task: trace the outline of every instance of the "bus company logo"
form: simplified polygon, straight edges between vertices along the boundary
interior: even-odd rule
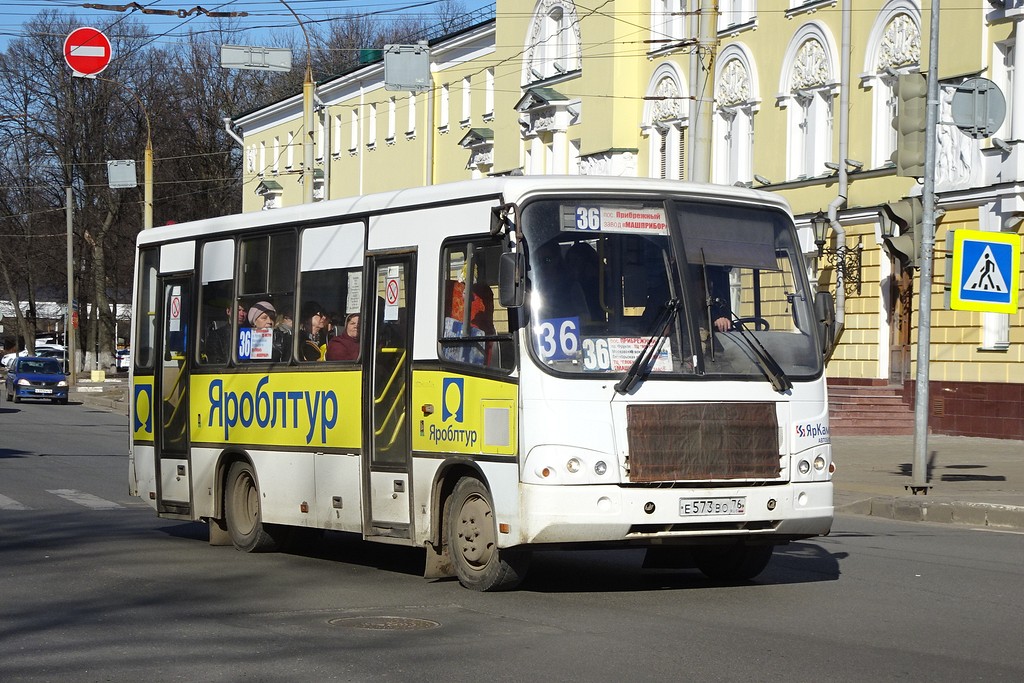
[[[442,422],[446,422],[453,417],[455,422],[460,423],[464,422],[464,378],[444,378],[442,385]]]
[[[796,434],[798,438],[809,438],[816,439],[821,443],[829,442],[829,430],[828,426],[820,423],[812,424],[796,424]]]
[[[152,418],[152,385],[144,384],[136,384],[134,387],[134,431],[137,432],[141,429],[148,434],[153,433]]]

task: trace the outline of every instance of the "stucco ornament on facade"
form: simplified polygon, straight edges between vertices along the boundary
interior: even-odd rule
[[[936,154],[935,177],[936,189],[940,191],[976,186],[983,183],[981,156],[978,142],[968,136],[952,125],[940,125],[936,125]],[[940,91],[940,103],[938,121],[952,121],[952,100],[956,91],[955,86],[941,86]],[[974,178],[977,170],[979,177]]]
[[[580,175],[618,176],[635,177],[637,173],[636,168],[636,155],[631,152],[626,151],[615,153],[610,152],[580,157],[579,170]]]
[[[904,14],[900,14],[888,23],[884,31],[879,51],[878,67],[881,72],[887,67],[897,67],[916,64],[920,64],[921,42],[920,30],[910,17]]]
[[[717,87],[716,98],[720,106],[735,106],[748,102],[750,95],[750,80],[745,66],[737,59],[732,59],[724,67]]]
[[[246,157],[246,171],[251,174],[256,172],[256,152],[255,147],[251,147],[247,150]]]
[[[808,89],[820,87],[828,83],[830,75],[830,67],[826,52],[820,42],[815,39],[809,39],[803,43],[796,56],[793,66],[792,89]]]
[[[568,63],[564,65],[566,71],[575,71],[579,69],[580,61],[579,47],[581,43],[580,21],[578,21],[574,3],[568,0],[542,0],[535,9],[534,18],[529,39],[529,48],[526,54],[524,64],[526,65],[524,83],[528,83],[537,80],[544,80],[532,76],[529,68],[537,66],[538,47],[547,41],[543,37],[545,20],[552,11],[558,9],[562,10],[564,19],[568,25],[568,30],[572,32],[574,51],[566,56]],[[537,71],[543,73],[542,69]]]
[[[667,77],[660,80],[655,89],[654,95],[656,99],[652,108],[652,122],[657,121],[677,120],[681,118],[683,113],[682,101],[678,87],[674,79]]]

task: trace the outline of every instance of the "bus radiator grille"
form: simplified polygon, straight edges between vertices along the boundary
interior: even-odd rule
[[[776,479],[780,474],[780,461],[776,407],[771,403],[689,403],[685,404],[642,404],[627,406],[627,430],[629,450],[629,475],[632,482],[650,482],[725,479]]]

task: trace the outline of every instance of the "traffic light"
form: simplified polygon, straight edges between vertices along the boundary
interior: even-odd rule
[[[883,226],[882,237],[885,248],[891,255],[899,260],[903,269],[919,267],[922,225],[922,204],[920,198],[912,197],[903,199],[883,205],[882,209],[888,224]]]
[[[926,115],[927,103],[927,78],[923,73],[899,74],[896,87],[897,109],[891,125],[897,132],[896,150],[890,157],[895,166],[897,176],[910,177],[920,177],[924,175]]]

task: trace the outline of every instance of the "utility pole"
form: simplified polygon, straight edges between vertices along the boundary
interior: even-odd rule
[[[927,452],[928,436],[931,305],[935,224],[935,193],[936,131],[939,107],[938,59],[940,0],[932,0],[930,12],[930,24],[925,137],[925,158],[922,193],[922,225],[920,265],[919,318],[915,394],[915,416],[914,453],[911,484],[906,487],[914,494],[928,492]]]
[[[69,185],[66,189],[66,260],[67,270],[67,311],[65,345],[71,387],[77,383],[76,355],[76,332],[74,324],[74,279],[73,256],[73,188]]]
[[[700,0],[697,16],[698,26],[698,37],[692,62],[693,104],[691,108],[691,157],[690,180],[697,182],[709,182],[711,175],[712,122],[713,118],[714,87],[713,78],[715,61],[717,54],[717,34],[718,0]]]

